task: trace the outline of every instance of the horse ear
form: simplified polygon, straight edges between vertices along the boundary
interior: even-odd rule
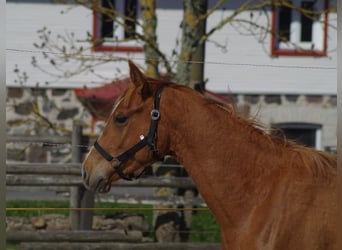
[[[135,85],[138,91],[139,92],[140,92],[143,99],[145,99],[151,96],[152,94],[152,90],[145,76],[139,69],[132,61],[128,60],[129,67],[130,71],[130,78],[131,82]]]

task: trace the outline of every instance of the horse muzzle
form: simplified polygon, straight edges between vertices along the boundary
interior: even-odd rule
[[[111,176],[107,176],[103,171],[97,171],[93,173],[92,172],[91,176],[83,164],[82,169],[82,178],[85,188],[93,192],[106,193],[110,191],[111,185]]]

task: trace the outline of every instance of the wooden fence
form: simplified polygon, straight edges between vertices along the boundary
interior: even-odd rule
[[[82,180],[80,174],[80,164],[57,164],[35,163],[7,163],[6,173],[6,183],[7,187],[39,187],[44,188],[59,187],[68,187],[63,189],[59,188],[58,191],[69,191],[69,187],[83,187]],[[187,177],[160,177],[150,176],[131,181],[120,180],[112,183],[112,187],[167,187],[174,188],[191,189],[196,187],[191,178]],[[113,202],[134,203],[156,204],[160,202],[174,204],[184,204],[188,205],[201,206],[205,205],[204,201],[199,197],[185,200],[181,197],[167,197],[145,196],[141,197],[137,196],[124,194],[122,195],[114,195],[108,194],[106,195],[101,195],[101,200]]]
[[[118,230],[116,231],[83,231],[53,232],[25,232],[7,233],[7,240],[14,242],[20,243],[20,250],[50,250],[54,249],[73,250],[90,250],[88,249],[97,250],[110,250],[114,249],[119,250],[132,250],[136,249],[143,250],[206,250],[220,250],[220,243],[183,243],[175,242],[165,243],[143,242],[143,234],[139,231],[132,231],[126,232]]]
[[[80,172],[81,164],[65,164],[25,163],[7,163],[6,176],[6,185],[11,186],[79,186],[83,185]],[[191,178],[189,177],[156,177],[153,176],[149,177],[145,177],[131,181],[119,180],[112,183],[113,186],[130,187],[162,187],[181,188],[188,189],[196,187]]]
[[[7,136],[7,142],[26,142],[31,143],[40,142],[44,142],[48,144],[71,144],[72,152],[72,163],[65,164],[55,163],[7,163],[6,170],[6,187],[33,187],[48,188],[55,187],[70,192],[70,208],[94,208],[94,194],[86,190],[83,185],[80,171],[81,167],[82,155],[80,147],[82,143],[82,127],[75,122],[72,137],[59,137]],[[92,227],[92,222],[93,210],[79,210],[75,209],[70,212],[70,216],[71,228],[75,231],[69,232],[37,233],[24,232],[20,234],[9,234],[7,239],[14,242],[19,241],[23,242],[21,249],[56,249],[51,242],[45,244],[41,239],[56,241],[63,239],[69,243],[61,248],[63,242],[57,242],[59,249],[164,249],[219,249],[219,244],[211,244],[173,243],[169,245],[153,243],[142,243],[141,239],[136,239],[137,235],[130,236],[114,235],[113,232],[104,232],[99,238],[98,233],[88,232]],[[120,180],[111,184],[115,187],[164,187],[188,189],[192,189],[196,187],[191,178],[187,177],[158,177],[151,176],[132,181],[128,181]],[[149,196],[140,197],[137,195],[109,195],[101,195],[101,201],[140,203],[149,204],[166,203],[175,205],[179,204],[197,206],[205,205],[204,201],[199,197],[185,200],[183,197],[171,197]],[[100,246],[98,242],[89,248],[92,241],[102,242]],[[84,239],[88,239],[83,248],[81,243]],[[106,239],[109,241],[118,241],[120,242],[110,243]],[[121,240],[115,240],[117,236]],[[71,243],[76,240],[78,243]],[[122,239],[125,243],[121,243]]]

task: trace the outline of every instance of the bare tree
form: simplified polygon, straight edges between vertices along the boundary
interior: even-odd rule
[[[202,24],[206,22],[206,18],[203,18],[203,15],[206,14],[207,8],[207,0],[184,0],[184,11],[182,23],[181,25],[182,29],[181,47],[181,51],[179,55],[176,73],[176,81],[181,84],[187,85],[193,88],[195,87],[190,85],[191,82],[190,79],[191,64],[194,58],[193,57],[195,52],[200,46],[204,44],[204,40],[201,36],[205,33],[205,25]]]
[[[156,29],[157,25],[157,20],[155,4],[155,0],[140,0],[140,4],[142,12],[141,18],[142,20],[142,25],[144,36],[146,42],[144,46],[145,59],[145,63],[147,67],[146,70],[146,74],[152,77],[158,78],[159,76],[158,64],[159,60]]]

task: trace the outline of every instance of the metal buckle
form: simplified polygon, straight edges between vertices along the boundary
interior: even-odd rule
[[[160,118],[160,114],[159,110],[155,109],[153,109],[150,114],[151,115],[151,119],[155,121],[159,119]]]
[[[121,162],[115,157],[110,161],[110,163],[112,167],[116,166],[120,166]],[[113,164],[116,163],[118,164]]]

